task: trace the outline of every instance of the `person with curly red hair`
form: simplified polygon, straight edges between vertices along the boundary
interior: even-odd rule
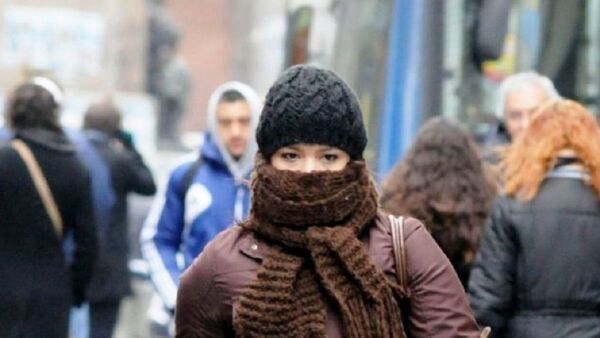
[[[600,337],[600,231],[600,132],[595,118],[584,106],[569,100],[556,100],[547,103],[535,113],[531,122],[523,133],[503,155],[501,166],[505,181],[503,195],[499,197],[488,221],[479,252],[476,257],[469,284],[471,303],[480,324],[492,326],[494,337]]]

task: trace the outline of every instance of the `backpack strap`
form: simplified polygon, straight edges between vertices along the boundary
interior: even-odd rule
[[[46,211],[51,221],[55,231],[59,238],[62,237],[64,227],[61,215],[47,181],[35,157],[28,146],[21,140],[16,139],[11,142],[11,146],[17,153],[25,164],[36,189],[42,201]]]
[[[182,200],[185,200],[185,197],[189,189],[193,183],[196,176],[203,162],[201,153],[196,160],[195,160],[184,174],[181,181],[179,193]]]
[[[408,285],[408,274],[404,234],[404,216],[396,217],[392,215],[389,215],[392,237],[394,259],[396,268],[396,273],[397,281],[403,293],[408,297],[410,297],[410,293]]]

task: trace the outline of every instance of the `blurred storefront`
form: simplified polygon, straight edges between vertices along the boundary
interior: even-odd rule
[[[382,107],[385,90],[389,34],[392,16],[393,0],[354,1],[325,0],[258,0],[252,1],[234,0],[232,27],[234,66],[233,77],[247,82],[256,88],[263,96],[280,72],[293,64],[302,63],[315,64],[335,70],[345,78],[356,92],[360,99],[368,128],[370,140],[366,155],[369,161],[374,161],[377,155],[377,142],[380,132],[380,112]]]
[[[449,74],[444,80],[444,86],[453,88],[445,93],[443,114],[456,117],[463,122],[477,135],[485,134],[485,125],[495,118],[495,106],[494,93],[502,79],[515,72],[534,70],[550,78],[562,96],[580,101],[595,109],[598,93],[599,75],[598,71],[599,35],[598,16],[600,1],[523,0],[517,1],[480,1],[456,0],[453,8],[446,4],[445,22],[451,22],[462,16],[464,24],[457,21],[453,24],[445,25],[445,29],[451,31],[454,38],[448,39],[445,51],[452,50],[452,45],[462,47],[462,53],[453,54],[454,63],[447,54],[446,61],[451,67]]]
[[[222,82],[233,79],[247,82],[263,95],[282,70],[295,63],[311,63],[337,70],[357,92],[364,110],[370,141],[366,156],[381,174],[385,174],[409,146],[421,123],[428,117],[440,114],[456,118],[480,138],[495,121],[494,92],[503,78],[515,72],[533,69],[553,79],[562,96],[578,99],[597,111],[600,76],[600,0],[515,0],[449,0],[445,1],[377,0],[227,0],[196,1],[192,0],[109,0],[100,2],[87,0],[4,0],[0,6],[0,70],[4,75],[0,80],[0,92],[4,92],[26,76],[38,72],[58,79],[73,99],[68,101],[64,118],[71,125],[77,125],[82,110],[92,98],[113,93],[139,116],[132,116],[133,128],[153,130],[154,119],[140,120],[142,116],[154,116],[155,102],[146,93],[149,78],[155,74],[149,55],[152,9],[160,7],[175,25],[174,31],[181,39],[176,51],[189,67],[191,78],[190,96],[183,130],[200,130],[205,124],[205,108],[210,92]],[[141,137],[151,138],[153,133],[144,133]]]
[[[154,102],[144,91],[146,50],[146,6],[144,0],[110,0],[102,1],[80,0],[6,0],[0,2],[0,71],[3,75],[0,79],[0,104],[13,87],[30,76],[41,75],[55,79],[66,91],[66,100],[62,115],[63,122],[68,126],[76,128],[80,127],[82,115],[91,101],[112,97],[125,113],[124,123],[137,135],[143,148],[149,149],[152,145],[152,134],[146,131],[154,129],[153,120]]]
[[[145,7],[144,0],[108,0],[104,1],[76,0],[39,0],[35,1],[5,0],[0,3],[0,70],[4,75],[0,80],[0,85],[4,87],[11,84],[32,72],[40,72],[56,78],[64,87],[75,87],[83,89],[93,89],[139,91],[143,89],[145,53]]]
[[[274,37],[283,38],[284,52],[272,52],[274,48],[262,50],[261,57],[270,62],[271,72],[258,67],[250,78],[251,83],[261,82],[261,89],[274,78],[277,71],[295,63],[315,63],[337,70],[356,91],[361,101],[370,135],[367,159],[375,165],[380,179],[402,155],[412,142],[422,122],[430,116],[443,115],[457,119],[480,140],[496,122],[495,95],[498,85],[507,76],[518,71],[535,70],[551,78],[562,96],[581,101],[597,112],[600,80],[600,1],[522,0],[475,0],[421,1],[399,0],[349,1],[289,1],[280,2],[279,10],[285,10],[285,20],[269,19],[267,24],[272,30],[271,38],[263,40],[273,45]],[[257,63],[242,63],[240,69],[247,70]],[[263,31],[259,36],[270,36]],[[257,16],[263,18],[260,9]]]
[[[485,134],[485,124],[495,118],[495,109],[494,93],[502,79],[515,72],[535,70],[551,79],[562,96],[580,101],[597,112],[600,77],[600,25],[600,1],[594,0],[589,1],[531,0],[510,1],[505,6],[506,1],[482,1],[454,0],[445,4],[444,29],[448,31],[446,43],[444,61],[449,68],[445,68],[443,82],[445,89],[441,114],[455,117],[465,124],[477,135]],[[461,47],[463,52],[457,53],[456,47]],[[493,21],[498,25],[492,26]]]
[[[580,101],[598,112],[600,76],[600,1],[522,0],[475,0],[421,1],[395,0],[392,15],[388,53],[386,94],[381,114],[380,134],[377,157],[378,171],[384,174],[400,158],[412,141],[419,125],[429,116],[445,115],[456,119],[468,128],[480,140],[497,121],[495,94],[500,83],[506,76],[520,71],[535,70],[551,78],[562,96]]]

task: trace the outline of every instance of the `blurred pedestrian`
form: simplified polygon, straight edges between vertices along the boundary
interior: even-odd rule
[[[130,134],[123,130],[121,124],[122,115],[118,108],[108,101],[91,105],[86,112],[84,119],[84,134],[94,148],[109,168],[112,189],[117,197],[109,216],[109,221],[98,227],[99,249],[98,260],[88,292],[88,299],[90,303],[90,338],[111,338],[117,321],[121,301],[123,297],[131,293],[129,281],[128,258],[129,249],[127,215],[128,210],[127,195],[132,192],[144,195],[153,195],[156,191],[152,174],[136,149]]]
[[[398,218],[390,218],[378,209],[377,194],[363,155],[367,140],[361,112],[356,96],[334,72],[308,66],[295,66],[283,73],[270,89],[257,131],[259,150],[252,184],[253,196],[250,217],[241,224],[222,232],[208,244],[195,262],[183,275],[177,301],[176,322],[176,337],[406,337],[405,329],[409,336],[446,337],[480,337],[463,288],[449,262],[419,221],[411,217],[402,222],[408,279],[408,290],[399,286],[392,247],[391,224]],[[408,297],[407,326],[403,328],[401,299]]]
[[[86,288],[91,277],[97,249],[94,214],[91,197],[89,173],[78,160],[74,147],[68,140],[59,123],[59,111],[62,98],[60,87],[48,78],[35,78],[29,82],[18,86],[12,94],[6,108],[6,119],[14,134],[10,144],[0,147],[0,258],[0,336],[4,338],[19,337],[67,337],[69,311],[72,304],[79,305],[84,301]],[[72,233],[75,244],[75,250],[69,266],[63,253],[63,239]]]
[[[475,144],[470,135],[456,123],[438,116],[426,122],[421,129],[415,141],[403,159],[397,164],[383,184],[381,202],[383,209],[394,214],[405,214],[422,220],[436,241],[450,260],[464,286],[466,287],[470,271],[479,243],[485,221],[495,197],[496,186],[489,168],[481,161]]]
[[[89,172],[91,183],[91,191],[96,222],[96,226],[100,228],[104,228],[109,220],[116,200],[115,193],[112,187],[109,170],[106,164],[84,135],[81,130],[65,127],[62,129],[75,147],[76,153],[79,159]],[[85,338],[89,337],[89,304],[86,303],[81,306],[74,307],[71,312],[71,316],[69,322],[69,334],[71,338]],[[63,242],[63,250],[65,253],[68,264],[72,261],[75,249],[75,244],[72,232],[71,233],[66,235]],[[0,127],[0,140],[9,140],[12,135],[10,131],[3,127]]]
[[[253,160],[256,150],[254,135],[260,111],[260,102],[256,93],[247,85],[237,82],[228,82],[217,88],[210,98],[208,105],[208,123],[209,127],[197,158],[178,166],[171,174],[165,191],[159,193],[145,223],[141,236],[141,244],[142,252],[149,265],[152,280],[164,304],[171,313],[174,311],[179,276],[184,269],[189,266],[210,239],[218,233],[246,216],[249,206],[249,191],[247,181],[253,166]],[[178,255],[183,255],[183,266],[178,263]]]
[[[567,100],[556,100],[544,105],[536,114],[529,125],[505,154],[501,163],[505,177],[504,194],[499,197],[487,225],[471,275],[469,287],[472,305],[479,323],[493,327],[494,337],[579,337],[600,337],[600,205],[600,137],[598,125],[594,116],[578,103]]]
[[[545,102],[550,99],[554,99],[559,97],[559,95],[550,79],[535,72],[523,72],[508,76],[501,84],[497,95],[495,112],[498,119],[498,123],[486,137],[485,142],[485,151],[484,158],[489,161],[495,164],[499,161],[498,151],[501,147],[511,143],[527,126],[531,119],[532,114]]]
[[[180,137],[181,133],[180,123],[188,110],[188,104],[191,88],[191,75],[189,69],[181,55],[173,54],[160,70],[161,75],[160,80],[159,108],[157,136],[157,148],[165,150],[189,150],[182,145]]]
[[[150,3],[149,24],[150,30],[148,50],[148,68],[148,88],[158,101],[157,132],[157,148],[167,150],[185,150],[180,140],[180,123],[188,109],[188,103],[192,84],[190,70],[178,50],[181,37],[181,31],[173,21],[164,3],[160,2]]]

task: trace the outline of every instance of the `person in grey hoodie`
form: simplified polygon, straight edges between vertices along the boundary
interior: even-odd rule
[[[199,156],[195,159],[179,165],[171,172],[166,188],[159,192],[144,225],[141,236],[141,244],[142,252],[149,266],[151,279],[163,303],[171,312],[174,310],[179,276],[215,235],[244,218],[249,210],[250,191],[247,183],[251,172],[257,147],[255,143],[255,131],[261,109],[261,102],[255,91],[248,86],[239,82],[227,82],[216,89],[209,100],[208,109],[208,118],[209,130],[205,133]],[[178,257],[183,256],[183,264],[178,264]]]

